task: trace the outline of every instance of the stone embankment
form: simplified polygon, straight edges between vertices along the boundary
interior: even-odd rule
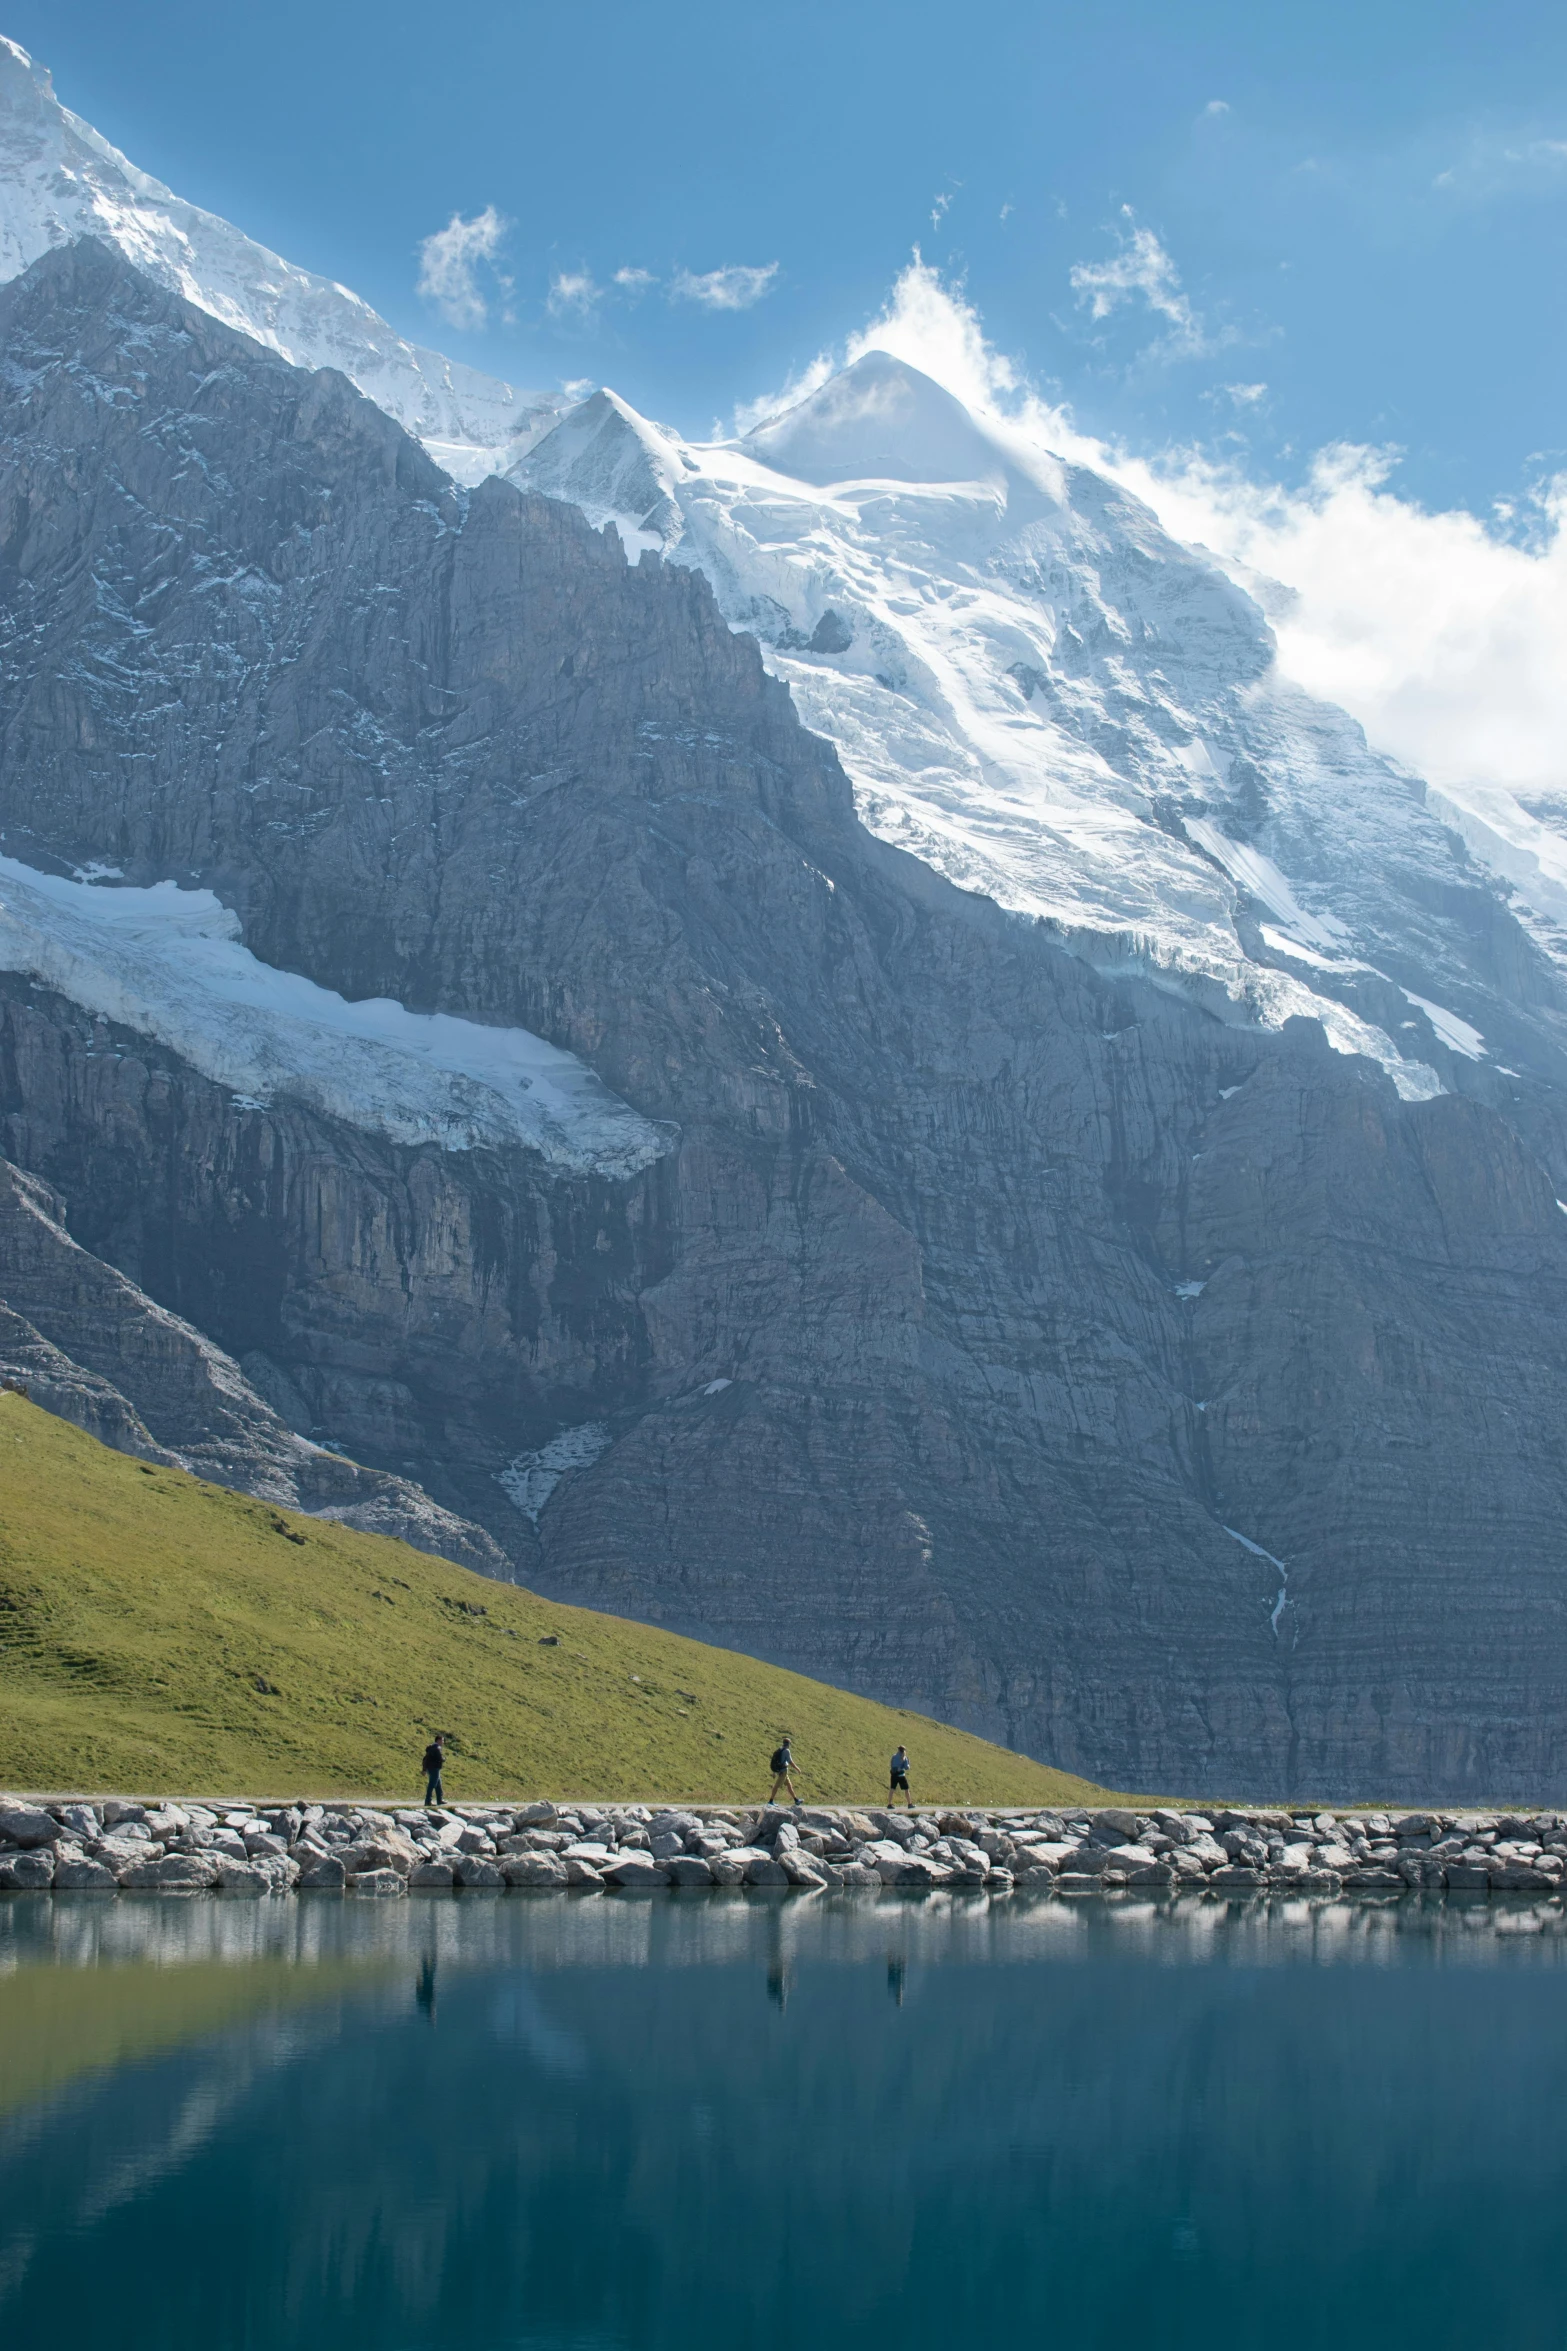
[[[1296,1814],[1275,1810],[1105,1809],[1087,1813],[612,1806],[583,1803],[464,1804],[429,1810],[352,1804],[143,1803],[117,1799],[35,1800],[0,1796],[0,1889],[262,1896],[302,1891],[397,1897],[416,1891],[756,1888],[961,1889],[1070,1893],[1138,1888],[1201,1892],[1558,1892],[1567,1873],[1567,1814]]]

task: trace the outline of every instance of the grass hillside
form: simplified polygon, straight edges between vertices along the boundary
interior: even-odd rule
[[[1104,1792],[974,1737],[741,1656],[619,1619],[555,1604],[383,1539],[279,1509],[116,1453],[14,1393],[0,1394],[0,1786],[290,1797],[347,1794],[418,1796],[418,1756],[434,1728],[455,1734],[446,1792],[455,1799],[549,1794],[757,1801],[768,1793],[767,1760],[782,1728],[792,1732],[806,1801],[884,1798],[887,1758],[900,1739],[911,1749],[916,1799],[983,1804],[1083,1802]]]

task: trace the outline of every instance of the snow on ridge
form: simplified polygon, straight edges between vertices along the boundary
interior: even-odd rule
[[[299,366],[337,368],[424,444],[455,478],[471,483],[517,459],[569,404],[564,395],[525,392],[407,341],[351,290],[292,265],[218,217],[186,202],[139,168],[55,98],[49,74],[15,43],[0,37],[0,283],[17,276],[51,248],[87,234],[117,246],[129,261],[164,286]]]
[[[49,876],[0,856],[0,968],[35,978],[89,1011],[159,1041],[248,1106],[285,1097],[401,1144],[435,1143],[448,1150],[526,1146],[566,1173],[628,1177],[671,1149],[674,1133],[641,1117],[575,1056],[529,1033],[442,1014],[414,1014],[388,998],[352,1002],[300,976],[265,965],[240,943],[239,919],[208,891],[186,891],[167,881],[146,889],[114,888]]]
[[[1346,1000],[1366,968],[1348,900],[1364,905],[1379,856],[1408,851],[1410,799],[1342,715],[1271,688],[1272,642],[1257,606],[1205,556],[1168,540],[1151,511],[1112,484],[1029,444],[1020,429],[978,416],[906,362],[875,350],[740,441],[695,445],[648,423],[611,391],[594,393],[510,471],[510,479],[580,505],[598,527],[613,519],[632,559],[647,545],[707,573],[729,622],[757,634],[768,666],[789,684],[804,722],[836,744],[867,828],[1011,912],[1050,922],[1104,969],[1145,969],[1273,1028],[1295,1015],[1318,1020],[1335,1050],[1375,1058],[1409,1100],[1441,1093],[1440,1077]],[[1343,875],[1306,891],[1255,838],[1270,818],[1320,865],[1322,842],[1343,833]],[[1242,898],[1277,918],[1243,943],[1235,918]]]

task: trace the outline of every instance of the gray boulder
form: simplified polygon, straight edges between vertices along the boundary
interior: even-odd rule
[[[235,1898],[262,1898],[274,1891],[269,1874],[253,1862],[224,1858],[220,1866],[216,1889],[220,1895]]]
[[[216,1859],[200,1853],[177,1852],[127,1868],[118,1880],[125,1890],[185,1894],[205,1891],[216,1883],[221,1865]]]
[[[505,1881],[512,1888],[543,1890],[564,1890],[569,1883],[568,1866],[557,1854],[545,1852],[509,1856],[502,1864]]]
[[[60,1853],[55,1866],[53,1881],[55,1891],[80,1891],[113,1892],[118,1889],[115,1873],[101,1861],[89,1857],[85,1852]]]
[[[67,1834],[61,1823],[46,1811],[37,1807],[7,1806],[0,1809],[0,1839],[13,1846],[32,1849],[55,1844]]]
[[[622,1891],[650,1891],[670,1883],[666,1866],[650,1853],[631,1851],[622,1853],[604,1869],[604,1881]]]
[[[489,1851],[482,1852],[459,1852],[452,1858],[451,1865],[455,1881],[464,1891],[497,1892],[503,1890],[508,1880]]]
[[[343,1891],[346,1881],[346,1873],[342,1859],[334,1854],[315,1858],[302,1868],[298,1883],[301,1891]]]
[[[350,1875],[347,1880],[347,1890],[355,1895],[383,1899],[400,1897],[407,1892],[407,1880],[403,1874],[391,1868],[377,1868]]]
[[[45,1890],[52,1885],[55,1874],[55,1858],[52,1850],[42,1846],[32,1850],[15,1852],[0,1856],[0,1890]]]

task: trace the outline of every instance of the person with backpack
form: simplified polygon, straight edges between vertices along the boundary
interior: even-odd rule
[[[446,1733],[437,1732],[424,1752],[422,1766],[426,1776],[425,1807],[444,1804],[442,1777]]]
[[[774,1775],[771,1794],[768,1800],[770,1804],[778,1802],[780,1788],[786,1786],[792,1803],[798,1807],[800,1800],[792,1780],[793,1761],[790,1734],[786,1731],[782,1736],[780,1744],[771,1757],[771,1769]]]
[[[908,1808],[912,1810],[912,1801],[909,1779],[910,1764],[906,1750],[901,1742],[890,1761],[889,1808],[894,1808],[897,1794],[901,1790]]]

